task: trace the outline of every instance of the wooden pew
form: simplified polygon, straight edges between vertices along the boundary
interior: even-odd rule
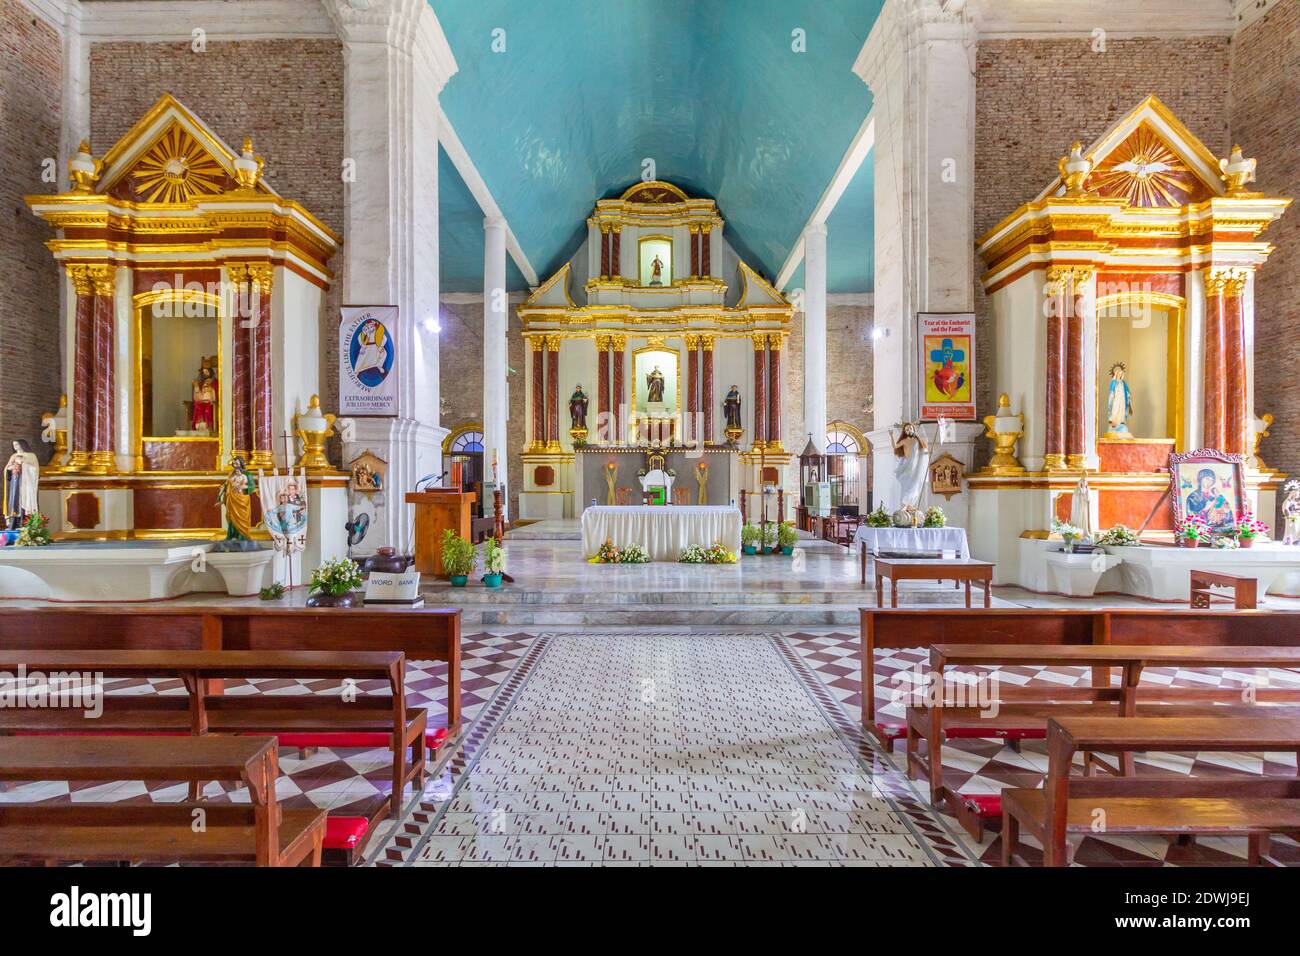
[[[1218,717],[1300,717],[1300,707],[1259,703],[1223,705],[1205,699],[1206,692],[1197,688],[1171,689],[1161,697],[1172,702],[1139,704],[1141,675],[1146,666],[1169,666],[1193,668],[1283,668],[1300,666],[1300,647],[1207,647],[1083,645],[935,645],[930,649],[930,670],[941,689],[948,666],[1002,667],[1007,666],[1084,666],[1105,672],[1105,680],[1090,687],[1066,688],[1048,684],[998,689],[997,713],[989,716],[978,706],[950,707],[943,693],[935,693],[923,706],[909,705],[906,714],[906,760],[909,777],[927,779],[932,804],[946,803],[967,830],[982,838],[982,825],[960,794],[952,793],[942,783],[942,746],[948,736],[998,736],[994,731],[1021,730],[1021,736],[1045,737],[1048,719],[1055,716],[1135,716],[1173,718],[1212,715]],[[1131,753],[1122,754],[1120,770],[1127,775],[1133,771]],[[1121,671],[1119,686],[1111,686],[1108,674],[1112,668]],[[917,745],[924,738],[928,751],[923,759]],[[1088,766],[1102,765],[1089,751]]]
[[[876,722],[875,649],[928,648],[934,644],[1057,644],[1244,646],[1300,646],[1300,612],[1269,611],[1197,610],[1174,608],[1054,609],[1024,608],[969,610],[962,608],[920,609],[882,609],[866,607],[860,610],[862,694],[862,726],[888,749],[905,735],[905,726]],[[1294,693],[1261,691],[1260,700],[1300,700]],[[1161,691],[1147,690],[1143,695],[1159,700]],[[1094,683],[1103,683],[1103,674],[1094,673]],[[1217,699],[1228,700],[1228,694],[1218,694]]]
[[[326,824],[325,810],[283,810],[276,800],[277,750],[274,738],[235,737],[67,738],[55,740],[29,738],[0,738],[0,781],[185,781],[194,784],[211,780],[238,781],[248,788],[250,804],[128,804],[113,802],[0,804],[0,860],[31,862],[135,860],[155,861],[242,862],[265,866],[319,865]],[[194,826],[199,812],[204,826]]]
[[[391,813],[398,813],[406,783],[422,786],[426,763],[424,741],[427,717],[424,709],[407,707],[404,689],[405,660],[402,652],[138,650],[44,650],[0,651],[0,672],[78,673],[113,678],[180,679],[187,689],[187,696],[104,694],[104,715],[87,718],[82,710],[66,707],[0,708],[0,734],[107,734],[164,732],[201,734],[300,733],[382,734],[393,750]],[[385,680],[389,685],[390,697],[358,694],[351,702],[325,695],[213,695],[202,691],[210,681],[230,679]]]
[[[1277,863],[1267,853],[1271,834],[1300,831],[1300,781],[1294,778],[1184,777],[1167,774],[1103,778],[1070,776],[1074,753],[1095,750],[1111,752],[1300,752],[1300,720],[1276,718],[1134,718],[1066,717],[1049,719],[1047,735],[1049,766],[1043,789],[1010,789],[1003,792],[1003,865],[1025,862],[1018,852],[1021,828],[1041,841],[1044,866],[1068,865],[1067,834],[1091,832],[1100,818],[1109,833],[1248,836],[1250,864]]]
[[[461,721],[461,613],[459,609],[372,607],[348,609],[310,609],[298,607],[221,606],[94,605],[88,606],[0,607],[0,649],[13,650],[99,649],[104,650],[244,650],[401,651],[408,660],[444,660],[448,666],[447,716],[433,715],[430,730],[445,729],[448,740],[459,732]]]

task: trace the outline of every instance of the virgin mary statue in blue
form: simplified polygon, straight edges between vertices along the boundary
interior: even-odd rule
[[[1105,437],[1110,438],[1127,438],[1132,436],[1126,422],[1132,411],[1129,386],[1125,380],[1126,366],[1122,363],[1115,363],[1110,370],[1111,380],[1109,384],[1107,407],[1108,430]]]

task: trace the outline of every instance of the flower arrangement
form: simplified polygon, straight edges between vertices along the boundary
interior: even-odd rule
[[[621,551],[613,545],[612,539],[607,538],[600,547],[596,555],[589,560],[593,563],[619,563],[621,560]]]
[[[444,530],[441,539],[441,554],[444,572],[454,579],[466,577],[472,574],[477,564],[477,550],[469,540],[458,535],[451,528]]]
[[[599,548],[597,554],[588,562],[601,564],[608,563],[636,564],[649,563],[651,558],[645,548],[637,544],[628,545],[621,549],[615,546],[611,539],[607,539]]]
[[[1068,542],[1073,540],[1082,538],[1084,534],[1083,530],[1066,522],[1053,518],[1051,526],[1051,532],[1059,535]]]
[[[891,516],[885,509],[882,502],[876,509],[868,514],[866,518],[866,522],[869,527],[878,528],[887,528],[893,526],[893,521]]]
[[[683,549],[679,556],[679,563],[700,564],[706,563],[706,550],[703,546],[696,544],[692,544]]]
[[[1140,543],[1137,534],[1123,524],[1117,524],[1098,537],[1097,543],[1103,546],[1120,547],[1136,546]]]
[[[947,519],[945,513],[941,507],[937,506],[931,506],[925,511],[922,526],[928,528],[941,528],[946,526]]]
[[[15,546],[26,547],[38,547],[52,544],[52,537],[48,527],[48,519],[42,514],[33,511],[26,519],[15,542]]]
[[[1223,550],[1232,550],[1237,549],[1241,546],[1235,537],[1228,535],[1223,535],[1213,539],[1212,548]]]
[[[309,591],[314,593],[319,591],[332,597],[339,597],[360,588],[364,582],[360,566],[348,558],[339,558],[327,561],[313,571],[310,581]]]
[[[706,547],[699,545],[690,545],[681,552],[678,562],[694,564],[727,564],[736,562],[737,556],[719,542],[715,542],[712,546]]]
[[[1211,530],[1205,518],[1198,514],[1190,514],[1178,521],[1175,530],[1175,537],[1185,543],[1190,542],[1193,546],[1203,540],[1208,540],[1211,536]]]
[[[1239,540],[1252,541],[1259,536],[1267,536],[1269,529],[1267,525],[1256,518],[1252,511],[1246,509],[1239,517],[1237,523],[1237,536]]]
[[[494,537],[488,536],[485,540],[483,548],[484,552],[484,564],[486,575],[501,575],[506,571],[507,551],[501,546]]]
[[[635,564],[650,563],[650,557],[646,549],[642,546],[638,544],[631,544],[623,548],[621,554],[621,563],[628,564]]]

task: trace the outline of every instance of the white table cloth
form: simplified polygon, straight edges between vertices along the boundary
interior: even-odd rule
[[[876,555],[883,551],[896,552],[955,552],[956,558],[967,559],[971,558],[965,529],[960,527],[924,528],[877,528],[860,525],[855,533],[855,546],[860,550],[864,548],[869,555]]]
[[[620,548],[633,544],[643,545],[653,561],[677,561],[682,550],[689,545],[709,546],[719,541],[730,550],[740,553],[742,518],[739,509],[733,506],[667,505],[640,506],[598,505],[584,509],[581,518],[583,550],[586,557],[592,557],[607,539]]]

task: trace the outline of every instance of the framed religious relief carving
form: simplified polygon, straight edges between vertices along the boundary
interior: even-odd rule
[[[974,313],[936,313],[920,312],[918,316],[917,349],[922,392],[921,420],[945,419],[971,422],[976,419],[975,386],[975,352],[976,338]]]
[[[1198,515],[1204,519],[1214,533],[1229,533],[1235,530],[1240,516],[1246,507],[1243,491],[1243,456],[1210,449],[1203,449],[1191,452],[1169,455],[1169,464],[1173,510],[1176,525],[1189,516]]]
[[[349,463],[352,484],[355,491],[366,493],[382,491],[385,485],[387,466],[386,462],[367,449]]]
[[[929,474],[930,487],[932,495],[943,495],[946,500],[962,492],[961,483],[964,473],[962,463],[949,454],[945,453],[931,463],[928,470]]]

